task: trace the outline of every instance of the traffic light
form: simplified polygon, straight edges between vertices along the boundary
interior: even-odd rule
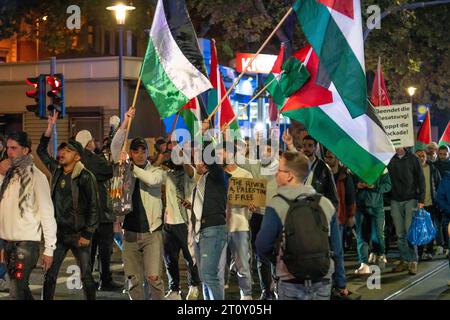
[[[34,112],[36,116],[41,118],[45,118],[46,114],[45,105],[46,102],[45,97],[45,75],[41,75],[33,78],[27,78],[25,82],[29,85],[33,87],[33,89],[26,91],[26,96],[33,99],[37,103],[33,105],[27,105],[26,108],[29,112]]]
[[[51,75],[47,77],[47,82],[50,87],[50,91],[47,92],[47,96],[51,98],[51,104],[48,105],[47,109],[52,113],[55,109],[59,113],[59,117],[63,118],[65,114],[64,93],[64,78],[63,74],[54,74],[56,75]]]

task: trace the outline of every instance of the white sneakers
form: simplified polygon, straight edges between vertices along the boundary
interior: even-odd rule
[[[242,295],[240,300],[253,300],[251,295]]]
[[[199,298],[199,290],[197,286],[190,286],[189,289],[189,291],[186,297],[186,300],[198,300]]]
[[[355,269],[355,274],[360,275],[370,275],[371,273],[369,267],[369,265],[364,263],[361,263],[361,265],[356,271]]]
[[[371,264],[376,264],[378,259],[378,256],[374,253],[370,253],[368,260],[368,263]]]
[[[182,300],[181,296],[181,292],[179,291],[174,291],[170,290],[165,297],[166,300]]]
[[[379,256],[378,257],[378,266],[379,266],[381,270],[385,270],[387,262],[386,256],[385,255],[381,255]]]

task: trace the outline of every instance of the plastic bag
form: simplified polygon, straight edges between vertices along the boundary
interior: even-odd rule
[[[415,209],[413,213],[413,217],[411,225],[408,231],[407,240],[413,245],[425,245],[431,242],[435,238],[436,234],[436,230],[433,223],[431,218],[430,213],[423,209]]]
[[[127,161],[121,165],[117,164],[113,164],[113,178],[111,179],[110,192],[111,205],[113,212],[116,216],[124,216],[132,211],[132,196],[134,189],[133,177],[131,170],[131,164]]]

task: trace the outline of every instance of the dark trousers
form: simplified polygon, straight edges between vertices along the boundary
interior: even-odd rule
[[[199,276],[197,265],[195,265],[188,247],[188,229],[185,223],[173,225],[169,224],[165,224],[163,230],[164,262],[166,267],[169,283],[170,290],[175,291],[179,291],[180,276],[179,269],[179,254],[181,250],[187,265],[188,277],[188,286],[199,286],[201,282]]]
[[[95,300],[96,296],[96,290],[94,280],[91,271],[91,246],[83,247],[78,247],[76,243],[79,238],[80,237],[75,235],[69,236],[66,235],[63,237],[58,236],[56,247],[53,257],[53,262],[49,270],[44,274],[43,300],[53,300],[55,291],[58,273],[68,251],[71,250],[77,262],[80,272],[81,280],[85,297],[88,300]]]
[[[31,241],[13,241],[11,242],[7,242],[5,246],[6,259],[8,272],[11,280],[10,289],[10,298],[17,300],[34,300],[29,287],[29,279],[32,271],[36,265],[39,257],[39,242]]]
[[[443,246],[444,242],[444,238],[442,224],[442,213],[434,206],[427,206],[423,208],[428,212],[429,212],[435,228],[436,230],[436,238],[435,236],[436,245],[441,246]],[[432,241],[426,245],[418,246],[418,251],[419,257],[421,256],[424,250],[429,254],[433,254],[433,245],[434,241]]]
[[[110,272],[111,257],[113,250],[114,233],[113,222],[109,223],[100,223],[94,234],[92,239],[91,260],[91,273],[93,268],[98,247],[98,259],[100,262],[100,277],[102,284],[110,283],[112,279],[111,270]]]
[[[273,276],[272,271],[276,270],[272,266],[272,264],[267,258],[256,256],[257,267],[259,280],[262,293],[263,292],[270,292]],[[256,250],[255,243],[257,235],[261,227],[262,222],[263,218],[263,215],[254,213],[250,219],[251,239],[252,250],[256,255]]]

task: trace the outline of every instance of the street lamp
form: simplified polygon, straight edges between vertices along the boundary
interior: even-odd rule
[[[416,87],[411,87],[413,86],[409,87],[408,86],[407,91],[408,93],[411,98],[413,97],[417,89]]]
[[[116,20],[119,30],[119,111],[121,119],[124,119],[125,107],[123,101],[123,74],[122,70],[123,50],[123,34],[126,15],[127,11],[131,11],[135,9],[135,7],[121,4],[116,5],[105,8],[110,11],[114,11],[115,13]]]

